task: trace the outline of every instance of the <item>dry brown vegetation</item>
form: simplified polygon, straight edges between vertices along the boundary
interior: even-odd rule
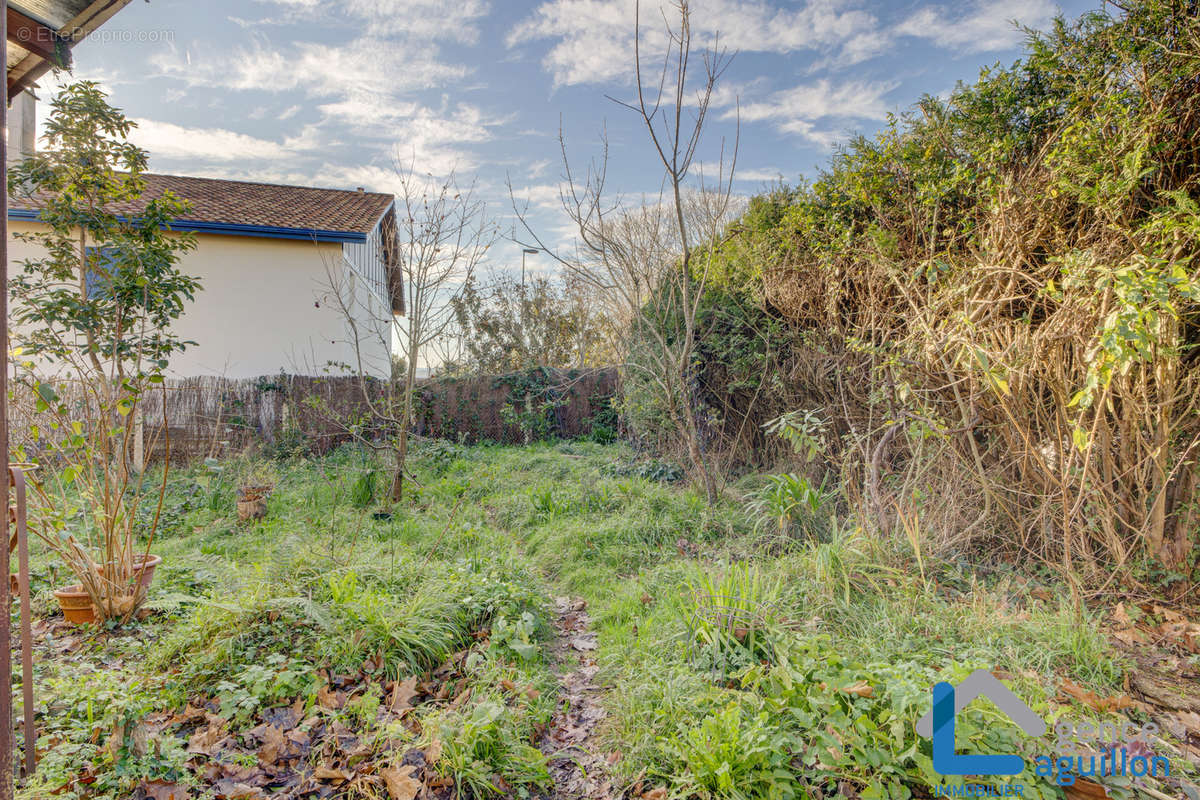
[[[1159,579],[1187,592],[1195,562],[1197,459],[1200,437],[1196,359],[1200,336],[1196,253],[1200,235],[1196,126],[1200,121],[1200,21],[1176,4],[1146,2],[1092,16],[1031,40],[1028,58],[1008,69],[992,69],[945,101],[929,97],[875,139],[859,138],[835,157],[828,171],[811,186],[759,198],[734,229],[721,281],[708,307],[705,375],[714,425],[733,460],[761,461],[744,432],[783,410],[809,410],[831,427],[821,466],[839,476],[848,504],[885,533],[916,528],[923,544],[943,551],[987,543],[1015,557],[1038,557],[1091,585],[1106,585],[1112,577]],[[725,399],[740,390],[740,406]]]

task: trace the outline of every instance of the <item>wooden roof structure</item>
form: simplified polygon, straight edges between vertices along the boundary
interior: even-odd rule
[[[8,98],[12,98],[21,91],[31,87],[37,79],[55,67],[68,68],[71,64],[71,48],[113,16],[132,0],[8,0],[6,9],[7,23],[7,49],[6,58]]]

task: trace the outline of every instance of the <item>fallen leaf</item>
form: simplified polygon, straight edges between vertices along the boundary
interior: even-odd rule
[[[223,800],[257,800],[265,795],[257,787],[231,780],[226,779],[216,782],[211,788],[212,792],[219,798]]]
[[[1186,618],[1180,613],[1171,609],[1155,604],[1152,608],[1153,613],[1168,622],[1178,622],[1185,621]]]
[[[395,683],[389,700],[389,709],[394,713],[398,714],[412,708],[411,700],[420,693],[416,688],[417,678],[413,676],[403,681]]]
[[[613,751],[608,754],[606,758],[606,762],[610,765],[615,764],[621,759],[621,755],[618,751]]]
[[[841,688],[840,691],[850,694],[865,698],[873,698],[875,695],[873,687],[868,684],[865,680],[861,680],[849,686]]]
[[[569,642],[573,648],[579,651],[592,651],[597,649],[597,644],[593,639],[585,637],[576,637]]]
[[[1078,778],[1073,785],[1063,787],[1067,800],[1090,800],[1104,798],[1109,796],[1106,789],[1100,785],[1085,779]]]
[[[190,736],[187,750],[189,754],[206,755],[214,755],[215,746],[225,738],[225,720],[215,715],[206,714],[207,724],[199,728]]]
[[[278,761],[280,754],[286,749],[286,743],[283,733],[273,725],[267,725],[263,727],[262,734],[263,745],[258,752],[259,757],[264,764],[271,765]]]
[[[323,766],[318,766],[314,771],[314,777],[320,780],[329,780],[337,783],[346,782],[352,780],[354,776],[354,772],[347,770],[340,769]]]
[[[1198,645],[1200,641],[1200,624],[1192,623],[1185,620],[1162,623],[1157,629],[1159,634],[1165,638],[1171,639],[1185,650],[1192,652],[1200,652]]]
[[[148,751],[151,732],[150,727],[145,721],[136,723],[129,733],[128,741],[126,745],[129,751],[137,756],[145,756]]]
[[[410,775],[415,769],[411,764],[397,768],[385,768],[380,770],[380,774],[384,779],[389,797],[393,800],[413,800],[421,792],[422,784]]]
[[[523,690],[523,693],[531,700],[537,700],[540,696],[540,691],[536,689],[531,685],[527,685]]]
[[[434,738],[424,752],[425,757],[427,764],[436,764],[441,757],[443,746],[441,740]]]
[[[667,794],[667,791],[665,787],[658,787],[640,795],[643,800],[664,800]]]
[[[1117,604],[1113,611],[1112,616],[1114,623],[1120,626],[1128,628],[1133,626],[1134,622],[1128,613],[1123,602]]]
[[[187,787],[176,783],[159,780],[143,782],[141,787],[145,795],[146,800],[190,800],[191,794]]]
[[[509,679],[505,678],[500,681],[501,688],[507,691],[512,692],[516,692],[516,687],[514,682]]]
[[[124,745],[127,729],[126,724],[122,719],[114,722],[113,727],[105,745],[105,749],[109,752],[114,761],[118,761],[120,756],[120,751]]]
[[[176,715],[171,719],[169,724],[184,724],[204,721],[208,713],[202,708],[196,706],[189,702],[185,707],[184,711]]]
[[[331,690],[329,686],[325,685],[318,689],[317,694],[317,701],[319,706],[328,710],[335,710],[339,709],[343,706],[345,701],[344,696],[341,692]]]
[[[1087,690],[1068,680],[1064,680],[1060,687],[1060,692],[1086,705],[1096,711],[1101,712],[1114,711],[1134,707],[1135,703],[1130,697],[1123,695],[1108,697],[1101,697],[1093,692]]]
[[[1146,640],[1144,634],[1139,630],[1135,628],[1129,628],[1127,629],[1114,631],[1112,635],[1114,639],[1128,646],[1144,643]]]

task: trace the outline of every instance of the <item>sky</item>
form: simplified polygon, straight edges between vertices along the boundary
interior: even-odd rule
[[[557,198],[564,171],[558,136],[562,130],[571,164],[576,170],[601,153],[601,132],[608,134],[608,186],[627,197],[657,196],[662,175],[639,117],[615,101],[633,99],[634,0],[135,0],[76,49],[74,77],[98,80],[138,127],[132,139],[149,151],[155,172],[393,192],[397,165],[413,164],[421,173],[473,182],[505,234],[516,225],[507,187],[510,181],[536,231],[549,242],[564,243],[570,232]],[[1012,21],[1043,30],[1059,12],[1070,19],[1099,6],[1099,0],[992,0],[873,2],[866,0],[693,0],[693,41],[698,50],[716,42],[733,56],[713,96],[701,158],[712,175],[718,154],[738,140],[734,191],[749,196],[775,181],[813,177],[838,144],[854,133],[872,133],[927,93],[943,95],[990,64],[1009,64],[1020,56],[1024,35]],[[642,0],[641,15],[646,52],[661,47],[664,23],[658,0]],[[491,252],[494,269],[520,263],[520,246],[503,240]],[[550,269],[551,259],[533,257],[529,269]],[[45,100],[54,90],[48,75],[38,94]]]

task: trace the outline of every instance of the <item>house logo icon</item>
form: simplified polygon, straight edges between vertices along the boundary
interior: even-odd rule
[[[955,751],[955,719],[957,714],[971,702],[981,696],[987,697],[1028,735],[1035,737],[1045,735],[1047,728],[1045,721],[1040,717],[988,670],[978,668],[957,685],[941,682],[932,686],[933,708],[916,723],[916,730],[919,735],[932,739],[933,765],[935,771],[944,775],[980,775],[1003,776],[1020,774],[1025,768],[1025,760],[1018,754],[960,755]]]

